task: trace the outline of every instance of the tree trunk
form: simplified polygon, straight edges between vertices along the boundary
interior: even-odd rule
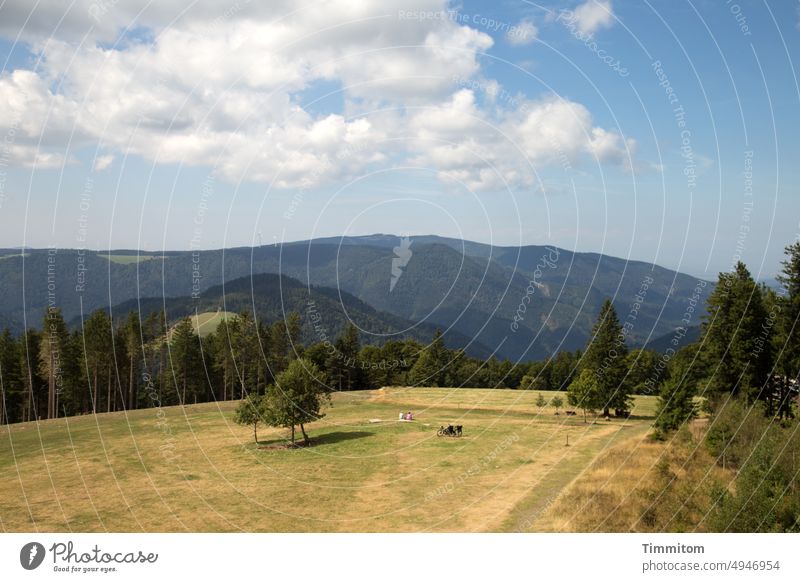
[[[56,372],[54,367],[55,363],[55,359],[53,349],[52,340],[51,340],[49,359],[48,392],[47,419],[54,418],[56,380],[55,379]]]
[[[291,430],[291,443],[294,444],[295,442],[295,427],[296,426],[292,425]]]
[[[301,432],[302,432],[305,444],[308,444],[309,440],[307,435],[305,431],[303,423],[300,423]]]
[[[108,381],[107,386],[107,412],[111,412],[111,408],[112,386],[112,376],[111,369],[109,369]]]
[[[257,423],[254,423],[253,428],[254,426],[254,440],[256,444],[258,444],[257,431]]]
[[[128,401],[126,408],[129,409],[135,409],[136,405],[136,396],[134,392],[134,374],[135,358],[132,356],[130,360],[129,382]]]
[[[92,412],[96,414],[98,402],[97,403],[98,393],[98,372],[96,367],[94,373],[93,391],[92,400]]]
[[[81,388],[81,410],[82,414],[86,414],[88,411],[88,396],[89,388],[85,389]],[[82,387],[82,380],[81,385]]]
[[[31,414],[33,395],[32,379],[29,375],[28,382],[28,388],[26,396],[26,403],[24,409],[23,417],[23,421],[30,421]]]

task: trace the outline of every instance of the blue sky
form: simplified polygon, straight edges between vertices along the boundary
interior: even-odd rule
[[[162,249],[213,248],[348,234],[439,234],[505,245],[546,244],[649,261],[712,279],[740,256],[760,278],[773,277],[785,247],[800,233],[798,173],[800,21],[797,2],[573,2],[569,3],[412,1],[365,3],[357,9],[345,2],[257,5],[199,2],[185,13],[168,1],[142,12],[142,2],[119,2],[100,14],[90,12],[95,4],[77,2],[68,13],[54,1],[31,14],[25,3],[6,2],[0,10],[0,96],[5,104],[0,121],[0,247],[47,246]]]

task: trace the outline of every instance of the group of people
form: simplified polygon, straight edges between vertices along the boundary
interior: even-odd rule
[[[409,421],[413,420],[413,415],[411,411],[409,411],[405,413],[401,412],[399,414],[399,420],[404,421],[402,420]]]

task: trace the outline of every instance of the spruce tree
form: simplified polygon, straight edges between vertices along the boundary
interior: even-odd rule
[[[0,337],[0,424],[18,422],[21,418],[21,411],[25,393],[24,381],[20,373],[21,346],[7,328]]]
[[[697,393],[697,386],[700,380],[702,365],[697,356],[699,348],[699,344],[689,344],[683,348],[670,360],[668,372],[668,376],[664,381],[659,392],[655,426],[660,431],[676,430],[696,416],[696,407],[694,399]]]
[[[755,282],[744,264],[739,262],[731,273],[720,273],[718,284],[709,297],[707,305],[708,312],[703,321],[702,335],[703,357],[706,368],[709,373],[708,388],[712,395],[723,393],[742,394],[749,402],[766,396],[765,388],[771,367],[772,349],[764,349],[769,345],[771,330],[763,328],[768,316],[763,303],[762,290]]]
[[[98,309],[90,314],[83,326],[83,340],[88,378],[89,390],[82,394],[82,409],[97,412],[102,410],[99,399],[101,394],[99,389],[102,384],[110,385],[113,365],[113,355],[110,349],[113,339],[111,319],[104,310]]]
[[[441,331],[437,329],[431,342],[420,354],[409,374],[409,379],[413,386],[444,386],[446,383],[446,373],[449,359],[448,356],[448,351],[443,342],[443,335]]]
[[[138,388],[139,365],[141,361],[142,347],[142,333],[141,324],[138,311],[130,311],[124,324],[123,337],[128,358],[128,384],[126,409],[135,409],[137,404],[138,394],[137,386]]]
[[[191,401],[195,403],[202,392],[206,382],[199,338],[195,333],[191,320],[187,317],[180,321],[173,330],[170,345],[170,359],[169,363],[171,375],[172,386],[175,390],[179,404],[185,405]]]
[[[58,398],[64,386],[63,366],[69,334],[61,312],[60,308],[50,307],[46,310],[43,322],[43,331],[39,354],[39,372],[48,385],[47,418],[56,418],[58,414]]]
[[[800,377],[800,242],[795,242],[785,248],[786,260],[782,262],[783,268],[778,280],[783,288],[773,303],[773,308],[768,316],[768,323],[775,319],[774,340],[774,351],[776,358],[777,379],[774,396],[776,413],[782,418],[789,418],[794,416],[791,406],[792,400],[792,381]]]
[[[608,416],[611,407],[620,412],[629,410],[630,406],[629,386],[626,377],[628,371],[627,358],[628,352],[621,326],[612,302],[607,299],[603,304],[597,320],[592,330],[591,337],[581,364],[581,371],[589,370],[595,375],[599,399],[597,408],[602,408],[604,416]]]

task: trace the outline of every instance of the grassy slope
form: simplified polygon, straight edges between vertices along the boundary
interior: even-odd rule
[[[267,450],[254,447],[251,429],[231,424],[232,403],[140,410],[0,427],[0,529],[7,531],[503,531],[532,530],[541,511],[600,454],[609,447],[644,435],[655,404],[653,398],[638,397],[633,419],[586,424],[578,417],[554,416],[551,408],[540,412],[535,405],[536,391],[387,388],[375,391],[337,394],[326,418],[309,428],[317,446],[295,450]],[[434,429],[449,422],[465,425],[463,439],[436,438]],[[265,429],[259,432],[261,444],[283,438],[284,432]],[[418,418],[414,423],[396,422],[400,410],[413,410]],[[571,447],[563,446],[568,433]]]
[[[645,437],[609,448],[592,463],[535,521],[536,531],[571,532],[639,532],[684,531],[688,524],[698,524],[699,531],[703,531],[703,518],[718,499],[711,495],[713,482],[732,483],[736,473],[720,468],[701,443],[709,419],[701,418],[693,421],[687,431],[672,435],[668,443],[653,441]]]
[[[155,258],[163,258],[159,255],[140,255],[134,254],[130,255],[126,254],[97,254],[98,257],[105,259],[113,263],[124,265],[136,264],[142,262],[154,259]]]
[[[235,313],[224,311],[219,311],[215,312],[204,312],[191,317],[192,322],[196,333],[201,337],[205,337],[215,332],[220,323],[236,316]]]

